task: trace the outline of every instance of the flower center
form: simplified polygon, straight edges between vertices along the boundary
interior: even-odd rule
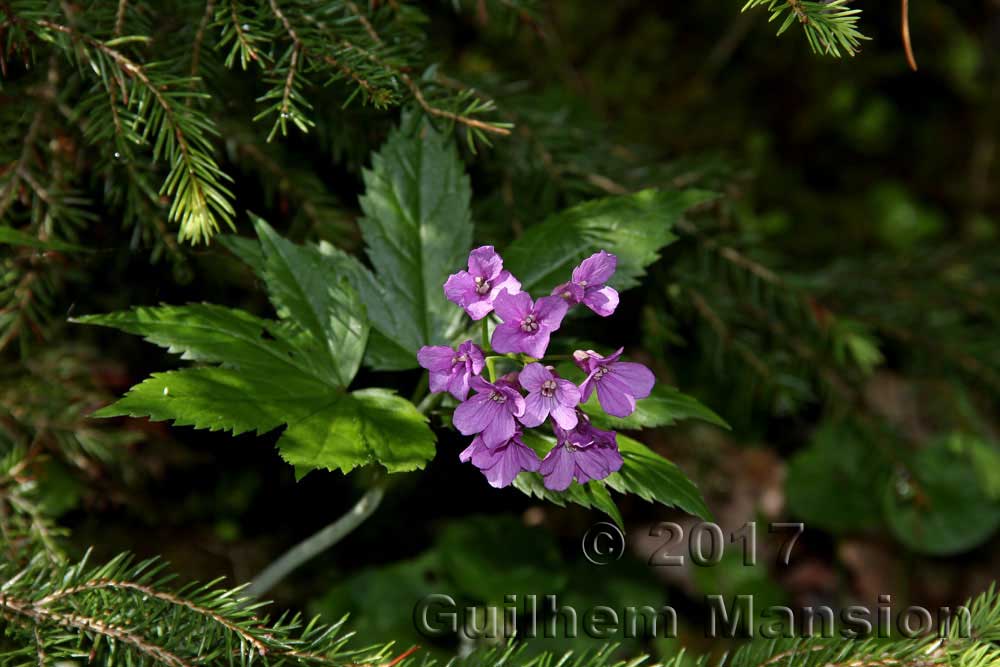
[[[574,445],[569,442],[566,442],[564,446],[567,452],[571,453],[575,452],[578,448]]]
[[[461,363],[465,363],[467,360],[467,354],[461,354],[453,357],[452,363],[453,365]]]
[[[542,383],[540,391],[541,395],[547,397],[553,397],[556,389],[556,382],[553,380],[547,380]]]
[[[586,287],[588,285],[588,281],[586,280],[581,280],[583,281],[579,281],[578,285],[582,287]]]
[[[492,391],[489,398],[494,401],[500,403],[504,403],[507,399],[505,395],[496,391]]]
[[[484,295],[490,292],[491,288],[491,285],[489,281],[484,279],[482,276],[476,276],[474,279],[476,286],[475,291],[480,295]]]
[[[610,372],[610,369],[606,366],[598,366],[598,367],[594,374],[593,379],[597,381],[601,380],[604,376]]]
[[[539,329],[539,325],[534,315],[528,315],[521,323],[521,327],[522,331],[527,332],[534,332]]]

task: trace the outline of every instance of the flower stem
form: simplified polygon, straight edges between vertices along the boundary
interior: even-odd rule
[[[482,347],[485,352],[491,351],[489,340],[489,324],[488,326],[489,316],[482,318]]]
[[[259,573],[242,592],[247,596],[259,597],[271,589],[294,570],[340,541],[367,519],[378,507],[384,495],[384,483],[375,483],[347,513],[290,549]]]
[[[487,356],[485,359],[487,369],[490,383],[494,383],[496,380],[495,365],[495,361],[497,357],[493,356]]]

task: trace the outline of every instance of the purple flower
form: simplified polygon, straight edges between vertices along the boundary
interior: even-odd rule
[[[570,431],[554,426],[558,444],[546,456],[539,467],[539,471],[543,476],[543,483],[549,490],[562,491],[569,487],[574,478],[580,485],[592,480],[602,479],[622,468],[623,461],[618,449],[616,435],[613,431],[607,431],[593,427],[585,415],[580,413],[578,426]]]
[[[599,402],[606,413],[618,417],[626,417],[635,410],[637,398],[645,398],[649,395],[655,382],[655,376],[647,367],[637,363],[617,361],[624,348],[619,348],[615,353],[607,357],[602,357],[592,350],[574,352],[574,361],[588,376],[580,386],[582,399],[585,403],[590,398],[592,391],[596,386]]]
[[[514,435],[516,425],[515,418],[524,415],[525,401],[514,386],[502,380],[494,384],[488,382],[480,376],[475,376],[470,380],[471,387],[478,393],[455,408],[453,419],[454,426],[464,435],[482,434],[482,439],[486,447],[493,448],[511,439]]]
[[[568,309],[568,303],[559,297],[543,297],[534,302],[528,294],[523,292],[514,294],[504,291],[497,296],[494,304],[496,312],[503,321],[494,331],[491,342],[494,351],[502,353],[524,353],[535,358],[543,357],[549,342],[551,332],[557,330]]]
[[[536,427],[543,423],[550,415],[559,426],[565,429],[575,428],[578,422],[575,407],[580,402],[580,393],[576,385],[565,379],[557,378],[550,368],[536,362],[526,365],[519,375],[519,384],[529,392],[525,399],[525,411],[520,420],[526,427]]]
[[[553,289],[552,294],[560,296],[571,304],[583,303],[593,311],[603,317],[611,316],[619,302],[619,294],[614,288],[605,285],[615,271],[617,263],[617,257],[603,250],[590,256],[572,271],[572,280]]]
[[[486,446],[481,436],[477,437],[460,455],[460,461],[465,462],[470,461],[483,472],[491,486],[498,488],[507,487],[521,471],[535,471],[539,469],[540,461],[536,453],[522,442],[520,433],[516,433],[511,439],[493,448]]]
[[[481,349],[469,339],[456,349],[445,346],[424,346],[417,353],[419,365],[429,371],[429,387],[432,394],[447,391],[460,401],[464,401],[468,397],[470,377],[480,374],[485,364],[484,355]]]
[[[471,250],[468,261],[468,271],[460,271],[449,276],[444,286],[444,291],[447,298],[460,306],[475,320],[480,320],[493,310],[495,298],[505,289],[512,294],[520,291],[521,283],[503,268],[503,260],[494,250],[493,246],[487,245]]]

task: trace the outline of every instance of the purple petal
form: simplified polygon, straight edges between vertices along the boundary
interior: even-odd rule
[[[486,449],[483,445],[480,437],[475,437],[468,447],[459,454],[459,458],[461,462],[469,462],[480,449]]]
[[[641,364],[632,362],[616,362],[610,366],[610,372],[604,379],[611,377],[622,380],[628,387],[631,394],[637,398],[645,398],[650,394],[655,382],[655,377],[651,370]]]
[[[586,305],[594,312],[603,317],[607,317],[613,314],[619,302],[619,296],[617,291],[613,287],[606,286],[596,290],[589,290],[581,301]]]
[[[467,305],[464,306],[465,311],[472,319],[477,321],[482,319],[494,309],[493,305],[489,300],[484,298],[473,292],[473,298],[476,300],[467,299]]]
[[[493,245],[485,245],[471,251],[468,260],[468,264],[469,272],[474,276],[479,276],[487,280],[493,280],[502,269],[503,265],[502,259],[495,251]]]
[[[470,380],[470,384],[473,389],[478,392],[492,392],[495,386],[480,376],[475,376]]]
[[[613,382],[607,382],[611,375],[605,375],[600,381],[596,382],[599,402],[604,411],[610,415],[623,418],[631,414],[635,409],[635,398],[630,394],[626,392],[628,387],[618,386]]]
[[[485,359],[484,354],[481,348],[470,340],[467,340],[459,346],[458,350],[459,354],[464,354],[468,358],[472,374],[479,375],[483,370],[485,363]]]
[[[497,296],[494,301],[494,308],[499,317],[506,322],[511,322],[519,324],[532,310],[532,301],[530,296],[525,292],[520,292],[513,294],[504,288]]]
[[[517,353],[523,351],[524,343],[525,339],[529,337],[527,333],[521,330],[519,321],[513,321],[500,324],[495,329],[491,340],[491,344],[495,352],[504,353]]]
[[[585,295],[585,289],[571,282],[567,282],[557,286],[552,290],[551,295],[558,296],[566,300],[568,304],[574,305],[582,301]]]
[[[521,283],[506,270],[501,272],[492,282],[492,289],[490,293],[490,297],[493,301],[498,297],[501,292],[506,291],[512,295],[517,294],[521,292]]]
[[[524,470],[535,472],[539,469],[541,461],[535,451],[525,445],[517,438],[511,441],[510,447],[515,450],[519,460],[520,467]]]
[[[524,414],[525,408],[525,402],[523,398],[516,388],[510,387],[503,387],[501,390],[507,398],[506,408],[514,417],[519,417]]]
[[[580,403],[580,389],[573,383],[567,380],[560,378],[556,380],[556,387],[555,396],[559,403],[565,406],[573,407]]]
[[[547,296],[539,299],[535,302],[533,311],[542,329],[547,329],[550,331],[554,331],[559,328],[562,320],[568,310],[569,305],[565,299],[555,296]]]
[[[483,441],[486,446],[492,448],[502,444],[511,438],[515,432],[516,424],[513,416],[509,411],[500,409],[495,412],[493,417],[487,424],[482,432]],[[500,403],[487,399],[490,402],[499,407]]]
[[[598,382],[593,379],[596,373],[596,370],[589,373],[588,377],[579,385],[579,390],[581,398],[581,402],[586,402],[589,400],[595,386]]]
[[[437,393],[449,391],[449,385],[453,376],[450,370],[446,372],[433,372],[429,373],[429,389],[431,393]]]
[[[565,490],[572,483],[575,467],[572,454],[567,451],[565,447],[560,445],[552,449],[546,456],[539,467],[539,471],[543,476],[543,482],[546,488],[557,491]]]
[[[525,399],[525,409],[523,415],[519,418],[522,423],[529,428],[533,428],[542,424],[548,416],[551,410],[557,406],[553,397],[544,397],[539,392],[528,393],[528,395]]]
[[[578,423],[578,417],[574,408],[558,404],[553,406],[550,412],[552,418],[559,426],[565,429],[572,429],[576,427]]]
[[[596,363],[600,358],[600,356],[592,350],[575,350],[573,353],[573,360],[577,367],[587,373],[591,373],[596,368]]]
[[[605,478],[611,472],[605,458],[597,448],[590,448],[578,450],[575,457],[576,471],[576,479],[581,484],[591,480],[597,480]]]
[[[418,362],[422,368],[432,371],[445,371],[450,372],[453,365],[456,354],[452,348],[445,346],[422,346],[417,354]]]
[[[496,465],[502,455],[502,448],[491,449],[484,445],[480,439],[478,449],[472,453],[471,462],[478,468],[483,469],[489,468]]]
[[[519,447],[524,447],[513,442],[502,448],[502,452],[496,464],[484,472],[490,485],[496,488],[502,488],[508,486],[524,468],[522,466],[522,457],[519,451]]]
[[[469,294],[476,295],[474,277],[466,271],[460,271],[456,273],[451,274],[444,285],[444,292],[447,299],[464,307]]]
[[[501,413],[500,404],[492,400],[487,392],[476,395],[457,406],[453,415],[453,422],[456,428],[464,435],[470,435],[481,432],[495,422]]]
[[[602,250],[585,259],[572,273],[572,282],[583,285],[598,285],[607,282],[616,270],[617,262],[617,257]]]
[[[524,367],[519,376],[519,382],[524,389],[530,392],[535,392],[540,390],[542,385],[545,381],[552,380],[554,376],[545,366],[538,362],[534,362]]]
[[[550,332],[543,328],[540,329],[530,334],[522,332],[523,336],[520,343],[520,351],[536,359],[544,357],[550,338]]]
[[[602,455],[604,456],[608,466],[609,474],[619,471],[623,465],[623,459],[617,448],[601,448]]]
[[[447,391],[459,401],[465,401],[468,396],[470,387],[469,383],[470,373],[465,367],[458,367],[452,375],[448,384]]]

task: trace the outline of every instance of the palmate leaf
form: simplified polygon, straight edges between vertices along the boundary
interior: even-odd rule
[[[367,335],[367,324],[359,298],[333,260],[316,246],[298,246],[280,237],[263,221],[256,221],[260,245],[236,244],[266,282],[272,300],[283,321],[265,320],[240,311],[207,304],[158,307],[80,318],[79,322],[113,327],[137,334],[189,360],[220,364],[155,374],[129,391],[121,400],[95,413],[97,417],[133,416],[214,430],[263,433],[287,425],[277,444],[281,456],[301,473],[317,467],[347,472],[359,466],[380,462],[390,473],[417,469],[433,456],[435,440],[424,416],[409,402],[382,388],[345,392],[360,364]]]
[[[380,335],[373,338],[368,362],[378,369],[400,369],[416,367],[416,352],[422,345],[443,343],[445,333],[461,311],[445,300],[443,285],[449,274],[464,267],[472,241],[472,226],[469,207],[471,193],[469,183],[456,149],[447,135],[439,133],[430,125],[410,116],[389,138],[373,159],[372,167],[364,172],[366,191],[359,201],[364,214],[359,223],[373,274],[351,257],[349,273],[368,310],[368,317]]]
[[[609,493],[610,489],[622,494],[635,494],[646,500],[670,507],[676,507],[706,520],[711,520],[711,514],[696,486],[670,461],[660,456],[638,441],[618,433],[619,449],[623,459],[622,469],[603,480],[589,482],[583,485],[574,482],[565,492],[553,491],[545,488],[540,473],[523,472],[515,479],[514,486],[529,496],[538,497],[561,506],[571,503],[603,511],[624,529],[622,517]],[[555,444],[553,436],[542,435],[535,431],[529,431],[524,434],[524,442],[543,458]]]
[[[523,290],[546,294],[555,286],[569,279],[573,268],[586,257],[602,249],[618,256],[618,268],[610,283],[618,289],[626,289],[636,286],[646,267],[658,259],[660,249],[677,239],[671,229],[683,213],[692,207],[715,198],[715,193],[699,190],[663,191],[649,189],[634,194],[609,197],[586,202],[560,212],[530,228],[503,252],[505,267],[521,280]]]

